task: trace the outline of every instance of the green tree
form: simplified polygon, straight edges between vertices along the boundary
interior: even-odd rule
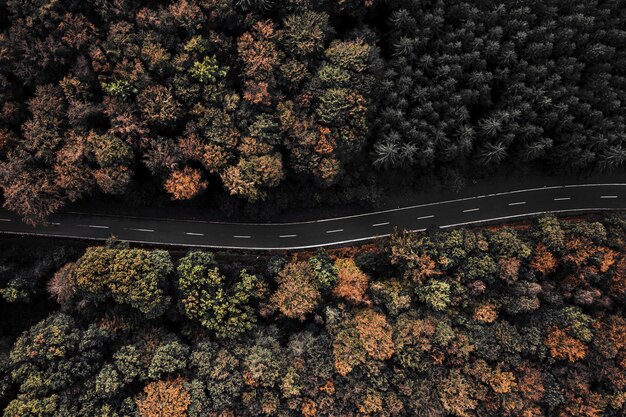
[[[320,286],[320,289],[327,290],[331,288],[337,280],[338,276],[338,271],[334,263],[324,249],[319,249],[315,256],[311,257],[308,261],[314,271]]]
[[[206,252],[190,252],[186,257],[182,258],[177,268],[179,277],[178,285],[182,310],[187,317],[198,322],[221,338],[233,338],[252,328],[256,320],[255,314],[251,304],[255,297],[258,282],[257,277],[242,270],[237,281],[232,283],[225,277],[215,265],[213,254]]]
[[[425,284],[420,286],[417,286],[415,291],[419,299],[436,311],[442,311],[447,309],[451,302],[451,287],[449,283],[438,279],[432,279]]]
[[[215,83],[220,78],[225,78],[228,72],[228,67],[220,67],[215,56],[206,56],[200,61],[195,61],[189,70],[190,75],[201,83],[205,84],[208,83]]]
[[[9,361],[12,382],[17,385],[20,394],[10,402],[3,414],[7,417],[22,415],[53,415],[59,404],[59,396],[74,385],[92,377],[100,365],[103,353],[102,346],[108,339],[107,334],[94,325],[86,330],[82,330],[71,316],[63,314],[54,314],[33,326],[16,340],[10,352]]]
[[[123,165],[128,167],[134,161],[134,154],[132,148],[119,138],[112,135],[98,135],[93,132],[89,135],[88,139],[92,146],[93,147],[96,161],[100,167],[107,167]]]
[[[168,277],[174,269],[169,253],[163,250],[119,249],[104,247],[93,247],[87,249],[84,255],[77,262],[73,273],[77,289],[89,298],[96,300],[104,300],[110,297],[120,304],[127,304],[138,309],[149,318],[155,318],[162,314],[169,303],[169,299],[164,290]]]
[[[147,370],[148,379],[157,380],[182,372],[186,371],[190,351],[189,347],[176,340],[172,340],[161,344],[156,349],[153,355]]]

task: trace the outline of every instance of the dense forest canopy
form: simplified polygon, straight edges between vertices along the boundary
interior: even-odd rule
[[[69,203],[97,193],[133,203],[150,204],[156,195],[184,201],[203,195],[225,207],[246,203],[286,209],[307,196],[313,202],[374,201],[379,187],[398,180],[410,181],[434,173],[450,184],[462,184],[474,169],[535,163],[552,170],[573,172],[619,169],[626,158],[626,77],[626,3],[622,0],[486,0],[482,1],[356,0],[160,0],[32,1],[0,0],[0,183],[6,207],[37,223]],[[304,187],[317,190],[313,197],[296,192]]]
[[[31,416],[49,417],[138,416],[142,417],[327,416],[588,417],[623,416],[626,410],[626,218],[616,216],[562,221],[548,216],[512,229],[502,228],[396,233],[387,241],[364,247],[265,257],[193,251],[180,253],[134,248],[118,241],[84,250],[39,251],[36,260],[22,252],[22,260],[2,259],[2,266],[12,268],[13,275],[32,276],[31,285],[1,277],[0,326],[0,405],[4,417]],[[43,305],[49,296],[49,312],[27,313],[35,318],[18,330],[14,327],[19,306]],[[43,278],[32,274],[38,268]]]

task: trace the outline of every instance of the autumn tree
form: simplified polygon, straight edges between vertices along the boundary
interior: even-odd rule
[[[237,165],[228,167],[221,176],[224,185],[231,195],[243,197],[252,202],[263,200],[267,193],[266,188],[276,187],[284,177],[282,161],[279,154],[271,155],[253,156],[248,159],[240,159]]]
[[[566,330],[558,328],[551,328],[548,333],[545,342],[546,347],[548,347],[551,356],[556,359],[564,359],[573,362],[584,359],[587,352],[586,346],[580,341],[569,335]]]
[[[387,321],[384,315],[372,309],[365,309],[355,313],[355,326],[364,349],[372,358],[380,360],[385,360],[391,358],[395,350],[392,337],[394,331]]]
[[[540,243],[535,247],[533,259],[529,265],[543,275],[546,275],[551,272],[555,270],[557,265],[557,260],[553,254],[549,252],[545,245]]]
[[[352,303],[356,303],[357,304],[366,301],[366,296],[365,294],[368,288],[369,282],[368,276],[359,269],[352,258],[347,258],[343,259],[337,259],[335,266],[337,270],[337,283],[333,289],[333,293],[336,297],[343,298]]]
[[[191,398],[187,388],[185,387],[186,383],[182,378],[177,378],[170,380],[161,380],[149,383],[144,388],[143,395],[136,399],[137,409],[141,417],[183,417],[187,416],[187,410],[191,402]]]
[[[177,170],[173,171],[165,183],[164,186],[167,192],[176,200],[185,200],[193,198],[203,192],[207,186],[207,182],[202,180],[202,173],[198,170],[186,166],[181,170]]]
[[[297,319],[303,321],[306,315],[314,310],[320,300],[321,296],[319,289],[319,284],[316,279],[315,272],[309,262],[303,262],[291,261],[277,275],[276,280],[278,284],[278,288],[271,297],[270,301],[285,317]]]

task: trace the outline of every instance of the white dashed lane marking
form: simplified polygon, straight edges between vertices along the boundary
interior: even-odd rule
[[[510,203],[507,205],[511,206],[524,205],[527,203],[524,201],[520,202],[516,202]]]
[[[90,228],[101,229],[109,229],[109,227],[108,226],[92,225],[91,225],[86,226]]]
[[[252,236],[244,235],[237,235],[233,236],[234,238],[243,239],[250,239],[251,237]]]
[[[278,236],[281,238],[290,238],[297,237],[297,235],[293,234],[289,235],[282,235]]]
[[[187,232],[186,235],[193,236],[203,236],[205,235],[201,233]]]
[[[473,212],[481,210],[478,208],[472,208],[474,209],[469,209],[463,210],[463,213]]]
[[[381,223],[374,224],[371,226],[376,227],[388,225],[391,223],[389,222],[385,222]]]
[[[327,234],[336,233],[344,231],[344,229],[334,229],[336,230],[332,230],[326,231]]]
[[[154,232],[154,230],[152,229],[133,228],[127,228],[126,230],[136,231],[141,232]]]
[[[560,198],[554,198],[554,201],[567,201],[572,199],[569,197],[562,197]]]
[[[604,195],[599,198],[603,199],[616,199],[619,197],[616,195]]]
[[[422,216],[417,218],[418,220],[422,220],[436,217],[433,215],[428,215],[426,216]]]
[[[13,221],[11,219],[7,219],[3,218],[4,219],[0,219],[0,221],[5,222],[9,222]]]

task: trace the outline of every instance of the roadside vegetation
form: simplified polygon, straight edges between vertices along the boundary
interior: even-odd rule
[[[0,403],[4,417],[31,416],[308,416],[622,416],[626,411],[626,254],[626,219],[622,216],[561,220],[548,216],[512,227],[462,229],[409,234],[398,232],[386,241],[360,247],[269,256],[251,256],[195,251],[181,253],[130,247],[122,241],[62,254],[49,250],[38,253],[38,277],[28,287],[12,277],[33,275],[31,262],[2,259],[0,335]],[[34,302],[49,308],[21,331],[15,331],[15,313]]]
[[[5,207],[35,224],[73,202],[97,195],[129,205],[152,205],[173,199],[199,206],[214,205],[235,218],[243,213],[259,216],[317,204],[374,203],[383,190],[394,184],[409,188],[426,181],[456,190],[478,175],[486,176],[499,167],[575,173],[620,169],[626,157],[625,103],[626,32],[623,1],[555,0],[490,1],[344,0],[165,0],[29,1],[1,0],[0,7],[0,183]]]

